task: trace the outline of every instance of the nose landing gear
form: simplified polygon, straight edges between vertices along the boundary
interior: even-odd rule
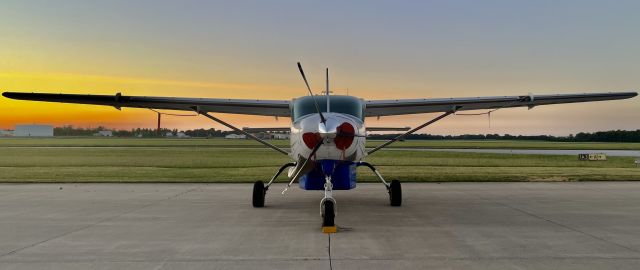
[[[322,219],[322,231],[325,233],[333,233],[337,232],[337,227],[335,226],[336,206],[336,202],[332,195],[332,191],[333,185],[331,181],[331,176],[325,176],[324,193],[324,197],[321,201],[320,206],[320,212]]]
[[[320,210],[321,216],[323,220],[323,226],[334,226],[335,224],[334,220],[336,215],[335,206],[335,200],[332,196],[332,191],[333,185],[331,182],[331,177],[326,175],[325,180],[325,186],[324,197],[321,201],[320,206]]]

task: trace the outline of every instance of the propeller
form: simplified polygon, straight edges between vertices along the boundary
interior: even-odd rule
[[[309,93],[309,94],[312,98],[317,111],[320,116],[321,122],[326,125],[326,120],[323,115],[317,102],[314,95],[313,94],[309,84],[302,67],[300,62],[298,62],[297,65],[300,72],[302,76]]]

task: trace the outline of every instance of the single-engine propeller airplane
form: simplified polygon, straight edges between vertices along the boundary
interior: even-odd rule
[[[301,189],[308,190],[324,190],[324,196],[320,203],[320,210],[323,226],[333,226],[336,213],[336,201],[332,195],[332,190],[350,190],[356,187],[356,168],[362,166],[370,168],[388,191],[391,206],[399,206],[403,203],[401,185],[398,180],[386,181],[373,165],[363,161],[365,157],[423,128],[459,111],[478,110],[482,109],[491,110],[518,107],[532,107],[544,105],[625,99],[637,96],[637,92],[615,92],[545,95],[492,96],[488,97],[375,100],[369,100],[347,95],[330,95],[328,68],[326,72],[326,92],[322,95],[314,95],[300,63],[297,64],[309,94],[292,100],[219,99],[201,98],[126,96],[119,93],[112,95],[90,95],[11,92],[4,92],[3,96],[11,99],[114,106],[117,110],[123,107],[193,111],[263,144],[291,158],[292,162],[283,165],[268,182],[258,181],[254,182],[252,203],[254,207],[264,207],[266,193],[277,177],[288,167],[288,177],[290,181],[283,193],[297,180]],[[246,130],[240,129],[210,114],[210,112],[283,117],[291,117],[292,124],[290,128],[290,152],[255,136]],[[365,128],[365,118],[396,115],[431,113],[441,112],[442,114],[414,128]],[[372,149],[365,149],[366,131],[377,131],[394,130],[402,130],[406,132]]]

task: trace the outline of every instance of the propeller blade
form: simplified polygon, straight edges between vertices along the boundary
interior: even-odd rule
[[[329,94],[330,96],[329,79],[329,72],[327,67],[326,70],[326,91],[325,96],[326,94],[326,100],[327,112],[330,112],[330,101]]]
[[[285,193],[293,183],[295,180],[299,178],[302,171],[306,166],[309,161],[315,154],[322,145],[324,140],[320,140],[313,149],[312,151],[304,162],[300,167],[300,168],[292,178],[292,179],[288,184],[286,188],[282,191],[283,196]]]
[[[326,121],[322,113],[315,97],[313,94],[309,84],[302,67],[300,62],[297,62],[297,65],[300,72],[302,76],[309,93],[309,94],[312,98],[317,111],[319,114],[321,119],[321,123],[326,124]]]

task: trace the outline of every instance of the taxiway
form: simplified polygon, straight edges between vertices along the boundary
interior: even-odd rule
[[[368,269],[619,269],[636,269],[640,262],[640,182],[564,182],[555,183],[405,183],[403,207],[390,207],[385,189],[379,184],[360,184],[355,190],[334,192],[338,203],[337,223],[341,232],[329,235],[320,233],[319,201],[322,193],[292,189],[284,196],[279,194],[284,184],[275,184],[267,196],[267,206],[259,210],[250,206],[251,184],[0,184],[0,269]]]

